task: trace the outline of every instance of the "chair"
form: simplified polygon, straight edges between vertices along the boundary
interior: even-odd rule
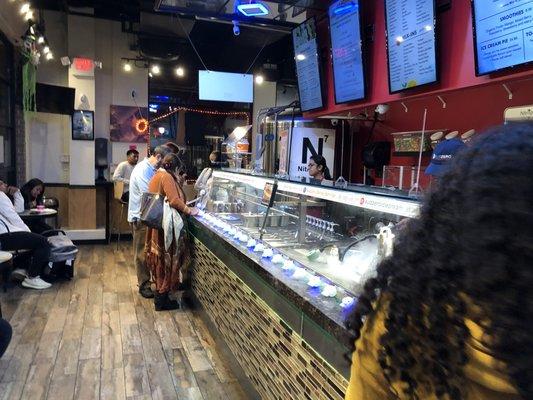
[[[116,181],[114,184],[114,200],[118,202],[120,206],[120,215],[118,221],[113,220],[111,226],[111,231],[108,240],[108,245],[111,240],[111,235],[113,232],[113,225],[115,229],[117,234],[117,251],[119,247],[120,238],[121,234],[120,229],[120,225],[123,219],[124,213],[124,209],[128,207],[128,203],[122,200],[122,196],[124,188],[124,182],[120,181]]]
[[[13,256],[12,252],[0,251],[0,276],[2,280],[2,288],[5,293],[7,290],[7,284],[12,267],[12,262]],[[1,316],[1,310],[0,312],[0,318]]]

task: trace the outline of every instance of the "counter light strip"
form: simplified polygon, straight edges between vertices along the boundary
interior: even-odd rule
[[[354,192],[336,190],[331,188],[326,188],[309,185],[298,184],[282,181],[278,181],[278,188],[285,191],[345,204],[365,209],[394,214],[411,218],[418,216],[420,209],[420,204],[414,202],[374,195]],[[214,171],[213,176],[219,178],[226,179],[231,181],[249,184],[255,188],[261,190],[264,188],[265,183],[273,183],[274,179],[243,174],[235,174],[222,171]]]

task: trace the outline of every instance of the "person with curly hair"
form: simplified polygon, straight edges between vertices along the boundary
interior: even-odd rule
[[[388,399],[482,399],[487,400],[533,399],[533,178],[533,123],[522,123],[496,128],[480,137],[474,144],[457,155],[432,192],[425,199],[419,217],[408,222],[395,243],[394,255],[379,264],[376,276],[368,280],[347,325],[354,336],[350,384],[346,396],[349,400]]]

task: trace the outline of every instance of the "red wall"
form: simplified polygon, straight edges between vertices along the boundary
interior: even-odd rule
[[[438,49],[440,60],[440,83],[405,93],[389,95],[385,35],[384,0],[363,0],[363,27],[374,23],[374,42],[368,44],[366,49],[367,69],[367,100],[341,105],[335,105],[329,45],[328,18],[322,19],[319,23],[319,40],[322,45],[323,67],[326,92],[326,107],[318,112],[306,113],[308,117],[336,114],[341,115],[351,114],[355,115],[366,109],[368,114],[372,116],[375,105],[385,103],[390,104],[390,110],[385,116],[385,121],[377,124],[372,140],[392,140],[390,132],[421,130],[423,111],[428,110],[427,124],[426,129],[444,129],[464,131],[472,128],[479,131],[502,122],[505,108],[518,105],[533,104],[533,68],[523,67],[513,71],[479,77],[475,76],[474,52],[473,45],[470,0],[453,0],[451,9],[438,14],[437,20],[439,40]],[[366,122],[361,126],[355,128],[355,154],[352,172],[352,181],[362,181],[361,148],[367,140],[370,123]],[[411,157],[393,157],[391,165],[415,165],[418,159]],[[509,100],[502,83],[506,83],[513,93],[513,99]],[[437,96],[441,96],[447,104],[444,110]],[[407,114],[400,102],[405,104],[408,109]],[[427,184],[427,179],[422,183]]]

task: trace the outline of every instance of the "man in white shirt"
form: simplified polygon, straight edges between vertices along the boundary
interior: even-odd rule
[[[13,193],[13,198],[18,198],[17,193],[10,189],[4,182],[0,181],[0,243],[1,249],[6,251],[26,249],[31,251],[31,261],[26,270],[18,269],[19,273],[25,277],[22,283],[23,287],[38,289],[44,289],[48,288],[52,285],[39,277],[44,268],[48,263],[50,256],[50,248],[47,238],[41,235],[29,232],[30,230],[17,213],[13,204],[7,194],[9,192]]]
[[[114,173],[113,178],[114,183],[120,181],[124,183],[124,187],[122,197],[121,196],[122,201],[127,202],[129,201],[129,185],[131,174],[138,161],[139,157],[138,151],[134,149],[129,149],[126,154],[127,156],[127,160],[120,163],[117,167]]]
[[[161,166],[163,158],[172,151],[170,148],[163,145],[155,148],[150,157],[147,157],[136,165],[131,174],[129,182],[129,191],[128,220],[132,226],[133,236],[134,260],[137,274],[139,289],[139,293],[146,298],[153,298],[154,294],[151,289],[150,284],[150,275],[145,263],[144,254],[145,242],[147,227],[140,222],[141,201],[143,193],[147,192],[149,183],[156,172]]]

